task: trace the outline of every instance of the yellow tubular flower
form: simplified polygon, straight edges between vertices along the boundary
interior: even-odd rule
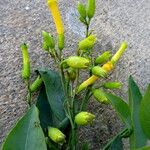
[[[58,8],[58,1],[56,0],[48,0],[48,6],[50,10],[54,20],[56,27],[57,33],[60,35],[64,33],[64,29],[63,24],[61,17],[60,12]]]
[[[104,64],[102,68],[108,73],[109,72],[113,70],[114,66],[123,54],[128,46],[126,42],[122,42],[122,43],[119,49],[116,53],[112,58],[110,62],[109,60],[106,64]],[[98,79],[100,78],[94,75],[91,76],[91,77],[82,83],[79,87],[77,92],[80,92],[81,91],[90,85],[91,85]]]
[[[80,92],[81,91],[90,85],[91,85],[98,79],[100,78],[94,75],[92,75],[92,76],[82,83],[79,87],[77,92]],[[104,64],[102,68],[107,72],[110,72],[114,67],[112,62],[111,61],[107,62],[106,64]]]

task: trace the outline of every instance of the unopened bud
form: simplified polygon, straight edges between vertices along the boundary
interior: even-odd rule
[[[92,123],[95,118],[95,115],[92,114],[88,112],[82,112],[78,113],[75,117],[75,123],[78,125],[80,125],[84,126]]]
[[[71,56],[67,59],[63,61],[66,62],[68,66],[73,67],[71,68],[83,69],[88,67],[90,63],[91,62],[87,59],[83,57],[77,56]]]
[[[78,2],[78,4],[77,8],[79,13],[82,18],[86,19],[86,9],[85,5],[84,5],[80,2]]]
[[[96,8],[95,4],[95,0],[88,0],[87,10],[87,14],[90,19],[94,16],[95,12],[95,8]]]
[[[30,62],[29,58],[28,49],[27,45],[25,43],[21,45],[21,49],[23,58],[23,63],[22,76],[23,79],[28,79],[30,76]]]
[[[64,33],[62,34],[58,34],[58,46],[59,50],[63,50],[65,43],[64,44],[65,40]]]
[[[111,60],[113,64],[117,64],[116,63],[120,58],[123,54],[128,46],[126,42],[123,42],[120,47],[118,51],[116,53],[112,58]]]
[[[54,49],[55,45],[55,43],[54,39],[48,32],[42,31],[43,41],[43,47],[45,48],[46,46],[51,49]],[[45,50],[45,49],[44,49],[44,50]]]
[[[92,49],[95,43],[96,43],[96,39],[95,35],[90,35],[90,36],[79,42],[79,49],[81,50],[85,50]]]
[[[120,89],[122,85],[120,82],[107,82],[103,84],[103,87],[109,89]]]
[[[100,64],[104,63],[108,61],[112,55],[110,52],[111,51],[107,51],[105,52],[101,55],[96,58],[95,62],[96,64]]]
[[[42,49],[46,51],[49,51],[49,46],[47,46],[46,42],[43,42],[42,45]]]
[[[104,90],[99,89],[95,89],[92,91],[95,98],[98,102],[105,104],[109,104],[109,101],[105,95],[106,94],[102,91]]]
[[[38,90],[41,86],[43,82],[42,78],[39,76],[38,76],[36,80],[31,84],[30,89],[30,90],[32,93]]]
[[[50,127],[48,129],[48,135],[52,141],[56,143],[63,144],[65,141],[65,136],[58,128]]]
[[[100,66],[96,66],[92,68],[92,74],[98,76],[99,77],[103,77],[103,78],[107,76],[107,72],[101,67]]]

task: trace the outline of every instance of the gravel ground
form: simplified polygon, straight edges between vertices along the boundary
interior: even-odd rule
[[[26,92],[25,87],[20,76],[21,64],[22,59],[20,49],[19,47],[22,42],[27,42],[30,48],[29,50],[33,68],[42,67],[48,67],[52,68],[53,64],[47,55],[41,49],[41,30],[49,31],[55,35],[55,28],[46,4],[46,0],[28,0],[24,1],[18,0],[0,0],[0,73],[0,128],[0,144],[12,126],[15,125],[16,120],[26,111],[26,105],[24,99]],[[98,40],[95,50],[98,54],[98,52],[110,49],[115,53],[121,41],[126,40],[129,44],[129,48],[119,63],[110,79],[119,80],[125,84],[119,93],[122,97],[127,98],[127,80],[129,75],[132,74],[135,79],[140,85],[142,90],[146,89],[148,83],[150,83],[150,27],[150,0],[97,0],[97,11],[92,23],[91,27],[95,30]],[[97,125],[85,128],[81,133],[81,139],[86,138],[91,144],[91,149],[96,150],[100,147],[118,131],[121,125],[114,112],[111,108],[99,104],[94,101],[93,100],[88,108],[95,113],[98,118],[95,123]],[[77,19],[76,5],[78,1],[72,0],[60,0],[60,7],[64,22],[65,22],[67,42],[65,54],[67,55],[72,54],[76,47],[77,42],[84,37],[84,27]]]

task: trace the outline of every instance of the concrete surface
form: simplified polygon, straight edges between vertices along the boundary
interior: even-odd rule
[[[41,30],[50,31],[55,34],[55,29],[50,14],[46,5],[46,0],[28,0],[24,1],[18,0],[1,0],[0,3],[0,144],[8,132],[15,123],[18,118],[23,115],[26,109],[26,105],[24,99],[26,92],[25,87],[20,77],[21,63],[21,54],[19,46],[23,42],[27,42],[30,47],[29,51],[31,57],[32,65],[35,68],[41,66],[48,66],[52,68],[53,64],[45,52],[41,51]],[[144,91],[147,85],[150,81],[150,0],[97,0],[97,11],[92,23],[91,27],[97,35],[98,38],[98,42],[95,49],[97,53],[104,50],[111,49],[115,53],[121,41],[126,40],[129,44],[129,48],[119,63],[113,74],[110,78],[114,80],[121,80],[124,84],[123,88],[120,93],[122,97],[127,98],[127,78],[131,73]],[[100,147],[117,132],[121,126],[113,110],[109,107],[100,105],[93,100],[88,108],[92,111],[95,112],[98,118],[95,126],[87,127],[81,133],[81,139],[87,139],[91,145],[91,149],[96,150]],[[84,26],[77,21],[77,13],[75,8],[77,3],[75,0],[60,0],[60,8],[63,15],[63,19],[65,23],[67,38],[66,55],[72,54],[76,47],[78,40],[83,38],[84,32]]]

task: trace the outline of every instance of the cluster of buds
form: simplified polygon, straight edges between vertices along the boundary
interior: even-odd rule
[[[125,42],[123,42],[120,47],[118,51],[116,53],[112,58],[112,59],[103,65],[101,69],[100,67],[93,68],[93,72],[94,74],[80,85],[78,89],[78,93],[79,92],[86,88],[90,85],[92,85],[95,81],[99,79],[99,78],[104,76],[105,78],[105,72],[106,74],[108,73],[113,70],[113,69],[115,66],[117,62],[120,58],[126,49],[127,47],[127,43]],[[102,59],[99,60],[105,60],[105,56],[103,53],[103,57],[101,56],[102,57],[97,57]],[[108,59],[108,55],[110,54],[106,55],[106,60]]]

